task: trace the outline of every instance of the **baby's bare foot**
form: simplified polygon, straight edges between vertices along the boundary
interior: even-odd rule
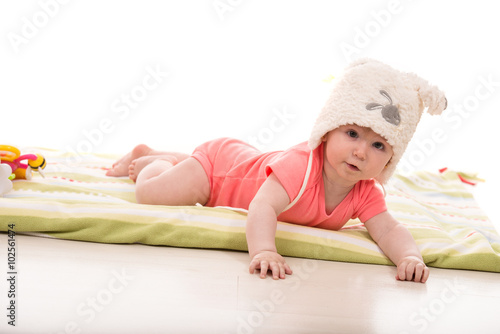
[[[173,166],[177,163],[177,158],[173,156],[169,155],[152,155],[150,156],[146,156],[140,157],[132,161],[128,169],[128,175],[131,180],[136,181],[139,174],[145,167],[155,161],[159,160],[167,162],[169,165],[166,166],[166,168]]]
[[[129,176],[129,165],[135,160],[142,157],[149,155],[153,150],[146,145],[145,144],[138,145],[130,152],[113,164],[112,168],[107,171],[106,174],[108,176],[113,176],[117,177],[122,176]]]

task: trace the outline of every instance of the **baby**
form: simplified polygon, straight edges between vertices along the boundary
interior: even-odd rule
[[[429,276],[429,271],[414,240],[406,228],[395,220],[387,210],[383,192],[380,188],[391,176],[415,130],[425,107],[432,114],[440,114],[446,107],[446,100],[443,93],[414,74],[400,72],[378,61],[363,58],[351,64],[337,81],[332,93],[314,125],[309,141],[278,152],[262,153],[253,147],[239,140],[223,138],[204,143],[190,155],[180,153],[156,151],[145,145],[140,145],[113,165],[106,175],[113,176],[129,176],[136,184],[136,195],[138,203],[164,205],[184,205],[227,206],[248,209],[246,232],[250,262],[250,274],[260,269],[260,277],[265,278],[269,270],[274,279],[282,279],[293,272],[275,247],[275,236],[278,220],[291,223],[339,231],[351,218],[359,218],[372,238],[397,267],[397,279],[425,283]]]

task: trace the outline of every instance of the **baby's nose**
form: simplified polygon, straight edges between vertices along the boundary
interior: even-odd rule
[[[366,144],[362,143],[359,143],[355,148],[353,153],[354,155],[355,156],[361,160],[365,160],[366,156]]]

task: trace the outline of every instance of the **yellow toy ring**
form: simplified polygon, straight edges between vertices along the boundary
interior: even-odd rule
[[[18,158],[20,155],[20,150],[15,147],[7,145],[0,145],[0,156],[1,160],[3,160],[11,162]]]

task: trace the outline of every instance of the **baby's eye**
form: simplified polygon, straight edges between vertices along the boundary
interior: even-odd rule
[[[372,146],[377,149],[382,150],[384,149],[384,144],[380,142],[374,142]]]
[[[357,132],[353,130],[348,130],[347,133],[351,138],[357,138],[358,136]]]

